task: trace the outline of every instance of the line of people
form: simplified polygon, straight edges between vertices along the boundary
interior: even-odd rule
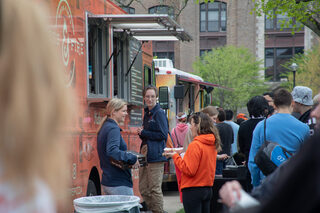
[[[264,141],[264,126],[262,121],[267,119],[267,125],[266,136],[267,140],[275,141],[292,153],[296,153],[304,142],[314,133],[314,129],[316,125],[316,118],[310,116],[313,103],[312,96],[312,92],[310,88],[302,86],[296,86],[290,94],[286,89],[281,88],[272,93],[266,93],[261,96],[256,96],[249,100],[247,106],[250,118],[246,121],[241,123],[239,128],[230,121],[230,117],[227,117],[229,121],[225,122],[225,112],[220,109],[216,112],[214,107],[207,107],[201,111],[206,112],[213,120],[221,138],[221,145],[225,148],[224,153],[229,156],[237,152],[243,153],[245,157],[244,164],[248,166],[246,186],[244,186],[247,191],[251,191],[252,187],[257,188],[265,177],[261,172],[254,161],[254,157]],[[217,154],[216,168],[215,171],[216,175],[222,174],[224,160],[220,161]],[[186,138],[184,151],[189,152],[187,148],[190,142],[190,131],[188,131]],[[234,152],[230,144],[236,144],[236,149]],[[229,128],[224,126],[228,122],[230,130],[226,130]],[[298,120],[291,114],[295,112]],[[226,110],[228,116],[231,114],[229,110]],[[226,131],[229,137],[226,137]],[[224,121],[222,126],[220,123]],[[230,138],[234,138],[232,142]],[[180,169],[180,165],[176,166]],[[172,154],[167,155],[172,156]]]
[[[238,212],[317,212],[319,209],[318,204],[319,198],[317,195],[317,177],[318,179],[317,149],[319,137],[317,122],[320,118],[319,99],[319,95],[312,101],[312,90],[304,86],[296,86],[291,93],[281,88],[275,92],[273,98],[273,103],[275,107],[275,114],[268,118],[266,128],[267,139],[275,141],[288,149],[295,154],[281,165],[272,173],[266,177],[262,175],[254,160],[255,154],[263,142],[263,134],[264,122],[259,122],[254,129],[252,143],[247,149],[250,147],[249,160],[249,168],[254,188],[250,194],[262,204],[241,210]],[[220,191],[220,196],[223,202],[229,207],[233,208],[237,205],[237,201],[241,199],[240,191],[243,187],[235,180],[224,185]]]

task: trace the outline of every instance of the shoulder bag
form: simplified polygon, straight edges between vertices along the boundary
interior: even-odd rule
[[[264,142],[256,154],[254,161],[259,168],[262,172],[266,176],[272,173],[278,166],[284,162],[294,154],[288,151],[288,150],[281,146],[276,142],[267,141],[266,138],[266,118],[264,121]]]

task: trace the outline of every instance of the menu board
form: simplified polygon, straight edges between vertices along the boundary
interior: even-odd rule
[[[136,105],[141,106],[142,108],[143,104],[143,80],[142,51],[139,52],[140,47],[142,43],[133,38],[132,37],[129,41],[129,65],[134,61],[130,71],[129,70],[130,78],[130,86],[129,90],[130,96],[130,103]],[[137,126],[143,125],[142,124],[142,109],[132,109],[130,115],[130,125]]]
[[[142,109],[132,109],[130,112],[130,121],[129,125],[132,126],[142,126]]]
[[[129,40],[129,65],[133,62],[135,57],[136,57],[135,61],[132,66],[130,72],[131,81],[130,92],[131,96],[130,101],[134,104],[141,105],[142,107],[143,103],[143,99],[142,95],[143,91],[143,82],[142,55],[142,51],[140,51],[137,56],[137,52],[140,50],[141,43],[133,38]]]

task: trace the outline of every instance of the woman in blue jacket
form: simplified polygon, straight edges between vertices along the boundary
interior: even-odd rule
[[[115,99],[110,100],[106,108],[106,114],[107,114],[98,130],[97,147],[98,152],[100,161],[100,166],[103,172],[101,182],[104,193],[108,195],[133,195],[133,186],[131,174],[131,170],[121,168],[113,164],[111,160],[121,161],[122,162],[137,167],[139,164],[136,156],[132,154],[127,152],[127,146],[125,142],[120,133],[122,131],[118,124],[123,123],[127,114],[127,104],[123,100],[114,98]]]

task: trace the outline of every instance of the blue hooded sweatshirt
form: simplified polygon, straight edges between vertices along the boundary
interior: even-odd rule
[[[131,169],[122,169],[110,163],[110,158],[128,163],[131,165],[135,164],[137,157],[132,154],[127,152],[127,146],[125,142],[120,133],[121,129],[115,121],[111,119],[107,119],[103,126],[98,134],[97,143],[98,141],[97,148],[98,152],[100,161],[100,166],[103,171],[101,184],[105,186],[114,187],[118,186],[122,186],[133,187],[131,173]]]
[[[166,145],[166,141],[168,136],[168,122],[166,116],[158,103],[150,111],[146,106],[143,122],[143,129],[140,136],[142,140],[142,145],[147,144],[148,148],[147,158],[147,162],[151,163],[154,162],[158,162],[167,161],[166,157],[162,156],[162,154]]]

